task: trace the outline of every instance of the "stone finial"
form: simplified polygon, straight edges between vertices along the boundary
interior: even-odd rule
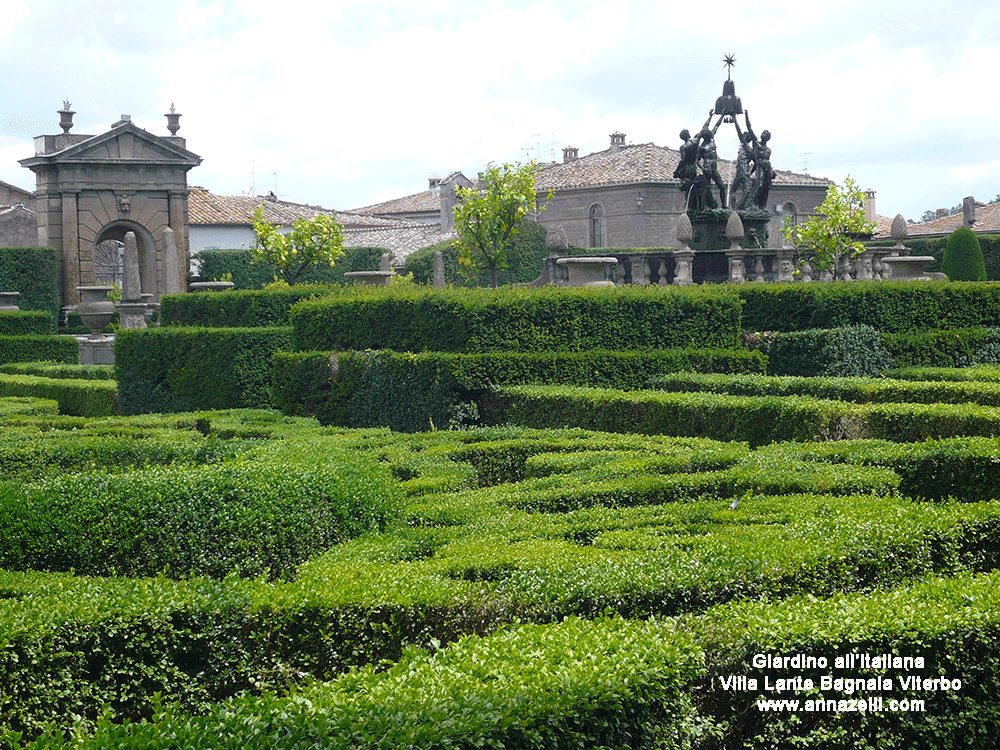
[[[693,228],[689,218],[686,212],[682,212],[676,230],[676,235],[682,249],[686,249],[693,238]]]
[[[179,120],[181,114],[176,112],[173,102],[171,103],[169,112],[164,115],[168,121],[167,127],[172,136],[175,136],[180,127]]]
[[[545,239],[545,247],[552,253],[563,253],[568,252],[569,247],[568,236],[563,226],[560,225],[553,230],[549,230],[546,234]]]
[[[902,214],[897,214],[893,220],[891,225],[890,234],[891,238],[896,241],[895,249],[903,249],[903,244],[908,236],[908,225]]]
[[[744,226],[740,217],[736,211],[731,211],[726,226],[726,237],[733,243],[738,246],[740,240],[745,237],[745,233]]]
[[[60,126],[65,134],[69,132],[73,126],[73,116],[77,113],[71,109],[71,104],[67,97],[64,101],[62,109],[58,110],[58,114],[60,114]]]
[[[379,271],[383,272],[387,272],[392,270],[391,265],[392,255],[389,253],[384,253],[380,259]]]

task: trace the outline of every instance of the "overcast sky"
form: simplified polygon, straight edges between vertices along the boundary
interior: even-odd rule
[[[99,134],[126,112],[138,126],[166,136],[165,112],[175,102],[188,148],[205,159],[187,178],[219,194],[277,193],[281,198],[344,210],[418,192],[432,173],[475,175],[486,163],[561,159],[563,146],[575,145],[582,155],[607,148],[610,132],[623,131],[628,142],[677,147],[679,129],[699,127],[722,90],[725,54],[736,56],[732,79],[757,132],[771,130],[774,166],[842,181],[847,174],[876,191],[878,213],[919,219],[924,210],[958,205],[967,194],[986,202],[1000,194],[1000,95],[995,71],[1000,50],[1000,3],[857,0],[671,2],[411,0],[330,0],[326,3],[270,0],[217,1],[0,0],[0,62],[5,90],[0,118],[0,179],[33,190],[35,176],[16,162],[33,154],[32,137],[59,132],[57,112],[67,97],[77,113],[73,133]],[[735,157],[735,135],[720,139],[720,156]]]

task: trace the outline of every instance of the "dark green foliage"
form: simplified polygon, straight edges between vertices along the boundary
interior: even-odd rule
[[[941,265],[942,272],[946,274],[951,281],[986,281],[986,273],[982,251],[976,234],[969,227],[959,227],[949,237],[946,244]]]
[[[325,287],[297,285],[285,289],[191,293],[163,296],[161,303],[161,317],[163,325],[204,326],[239,328],[259,327],[287,325],[290,306],[301,300],[329,294],[333,291]]]
[[[76,339],[68,337],[28,335],[30,336],[0,336],[0,363],[50,361],[76,365],[79,361],[79,354],[80,344]]]
[[[103,417],[117,414],[117,387],[115,382],[110,380],[53,378],[30,375],[2,374],[0,378],[0,396],[30,396],[58,401],[60,414],[90,417]]]
[[[436,251],[441,251],[446,283],[452,285],[463,285],[468,282],[459,272],[458,252],[454,240],[448,240],[418,250],[410,254],[403,263],[403,274],[413,273],[414,283],[429,285],[433,284],[433,259]]]
[[[117,474],[91,473],[47,479],[20,491],[0,491],[0,568],[74,571],[79,574],[142,577],[165,571],[172,576],[204,575],[221,578],[227,575],[289,577],[300,562],[347,538],[383,527],[390,513],[391,475],[373,461],[342,454],[333,456],[305,445],[283,461],[272,458],[199,467],[159,467]],[[304,459],[322,457],[325,465],[309,467]]]
[[[23,311],[0,311],[0,335],[9,336],[42,335],[51,335],[54,331],[54,321],[51,315],[44,311]]]
[[[58,414],[58,403],[53,399],[46,399],[34,397],[0,397],[0,418],[6,419],[14,415],[41,415],[48,414],[53,415]]]
[[[237,290],[257,290],[273,282],[281,276],[273,265],[254,262],[251,251],[244,249],[224,249],[220,250],[202,250],[198,255],[201,265],[200,278],[204,280],[219,280],[228,274]],[[317,264],[308,268],[298,279],[299,284],[314,285],[345,284],[350,282],[343,276],[347,271],[378,270],[380,259],[385,249],[373,247],[345,247],[343,255],[332,268],[327,264]]]
[[[115,346],[115,368],[121,414],[129,414],[227,408],[269,408],[272,404],[270,390],[272,375],[271,361],[275,352],[290,348],[291,330],[287,328],[215,328],[165,327],[153,329],[119,331]]]
[[[454,289],[372,290],[351,295],[338,295],[300,302],[290,312],[297,350],[338,350],[392,349],[398,351],[439,351],[482,352],[496,350],[520,351],[700,347],[739,348],[740,318],[739,299],[728,289],[705,290],[698,288],[671,289],[647,288],[558,288],[490,290]]]
[[[766,360],[760,353],[741,350],[667,349],[650,351],[520,352],[496,352],[480,354],[434,353],[409,354],[384,352],[377,355],[346,352],[332,358],[332,352],[279,352],[275,358],[275,402],[286,414],[316,416],[321,423],[351,426],[385,426],[408,431],[460,425],[473,419],[478,410],[473,404],[492,387],[525,383],[641,387],[653,376],[684,370],[704,372],[763,372]]]
[[[60,312],[59,273],[59,263],[56,251],[50,248],[29,247],[31,248],[0,248],[0,291],[18,291],[17,305],[23,310],[39,310],[49,313],[53,328],[48,333],[55,333],[54,327]]]
[[[891,333],[883,333],[883,341],[892,358],[895,367],[959,367],[974,362],[986,343],[991,331],[999,329],[978,327]]]
[[[928,329],[962,328],[1000,325],[1000,284],[962,283],[938,281],[889,282],[846,282],[797,284],[743,284],[736,288],[743,302],[743,328],[747,331],[797,331],[815,328],[830,328],[864,324],[885,332],[909,332]]]
[[[859,325],[825,330],[809,330],[790,333],[775,333],[764,336],[760,342],[760,349],[768,358],[768,374],[775,375],[854,377],[872,377],[880,374],[891,366],[892,360],[878,332],[870,326]]]

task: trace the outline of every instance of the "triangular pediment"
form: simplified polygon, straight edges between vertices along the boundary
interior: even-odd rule
[[[29,166],[27,162],[70,163],[114,163],[127,162],[194,167],[201,163],[202,158],[168,138],[157,136],[136,126],[129,121],[116,126],[104,133],[73,144],[53,153],[37,155],[34,159],[22,160],[22,164]]]

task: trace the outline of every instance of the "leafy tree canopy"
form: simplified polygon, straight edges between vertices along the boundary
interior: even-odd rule
[[[533,161],[524,165],[518,163],[497,165],[491,162],[480,176],[478,188],[456,188],[459,202],[455,209],[455,227],[458,237],[459,264],[470,277],[488,270],[493,288],[497,287],[497,273],[506,267],[511,240],[520,230],[520,220],[536,206],[535,176],[538,164]]]
[[[342,227],[334,216],[320,214],[311,218],[301,217],[295,221],[290,232],[282,233],[277,226],[266,221],[259,205],[253,215],[253,226],[256,236],[256,242],[252,252],[255,260],[273,265],[288,284],[294,284],[304,271],[315,264],[328,263],[332,267],[344,253]]]
[[[865,196],[854,180],[848,176],[843,187],[831,186],[826,197],[817,209],[818,215],[798,225],[787,224],[783,229],[785,236],[796,247],[810,252],[809,262],[819,270],[829,270],[837,273],[843,261],[863,253],[865,248],[857,238],[863,235],[871,235],[876,225],[865,220],[864,206]]]

